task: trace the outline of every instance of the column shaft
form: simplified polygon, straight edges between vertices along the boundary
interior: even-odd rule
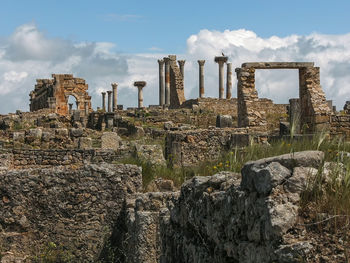
[[[107,91],[108,97],[108,112],[111,112],[112,110],[112,91]]]
[[[224,98],[224,62],[220,61],[219,64],[219,98],[222,99]]]
[[[158,60],[159,66],[159,105],[161,106],[165,104],[165,98],[164,81],[164,60]]]
[[[89,112],[88,102],[84,102],[84,104],[85,116],[88,116]]]
[[[226,87],[226,99],[231,99],[232,95],[231,90],[232,92],[232,63],[227,63],[227,77],[226,82],[227,80]]]
[[[117,83],[113,83],[110,85],[112,85],[113,101],[113,111],[116,111],[117,109],[117,88],[118,84]]]
[[[164,58],[165,64],[165,103],[166,105],[170,105],[170,63],[169,58]]]
[[[102,92],[101,95],[102,93],[102,110],[105,111],[106,111],[106,100],[105,102],[106,96],[106,92]]]
[[[205,60],[198,60],[199,68],[199,98],[203,98],[204,96],[204,68]]]
[[[143,106],[143,93],[142,88],[144,87],[138,86],[138,108],[142,108]]]

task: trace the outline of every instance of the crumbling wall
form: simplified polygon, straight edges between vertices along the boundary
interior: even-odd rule
[[[91,98],[87,92],[88,86],[83,78],[74,78],[72,74],[52,74],[52,79],[37,79],[37,83],[34,89],[30,94],[30,111],[34,111],[46,108],[54,109],[55,112],[61,115],[68,115],[68,98],[70,95],[76,98],[77,104],[77,110],[84,111],[85,107],[88,107],[88,111],[91,111]]]
[[[235,147],[239,147],[248,146],[252,139],[256,142],[260,142],[268,140],[266,134],[248,134],[248,129],[230,128],[224,128],[222,129],[205,129],[182,131],[176,131],[168,132],[166,136],[165,155],[166,159],[170,161],[172,165],[190,166],[198,164],[204,161],[210,160],[212,161],[218,159],[221,155],[223,153]]]
[[[118,219],[127,195],[141,191],[142,187],[141,169],[133,165],[114,165],[105,163],[96,165],[85,165],[81,168],[67,167],[56,167],[41,169],[8,170],[0,171],[0,238],[2,262],[28,262],[32,262],[33,256],[47,253],[48,242],[53,242],[62,252],[62,256],[68,257],[70,262],[96,262],[105,243],[111,235],[113,229],[118,228]]]
[[[169,55],[170,73],[170,107],[173,108],[178,108],[185,101],[183,77],[179,68],[177,64],[176,57],[175,55]]]
[[[344,136],[348,138],[350,138],[350,115],[335,115],[331,116],[331,128],[330,130],[332,135],[339,135]]]

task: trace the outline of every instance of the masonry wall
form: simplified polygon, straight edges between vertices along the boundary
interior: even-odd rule
[[[333,115],[331,118],[331,128],[330,130],[332,135],[343,135],[347,137],[348,138],[350,138],[350,115]]]

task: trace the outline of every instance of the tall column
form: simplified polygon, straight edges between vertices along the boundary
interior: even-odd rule
[[[232,92],[232,63],[227,63],[227,71],[226,88],[226,99],[231,99],[232,95],[231,90]]]
[[[183,80],[184,78],[184,67],[186,60],[178,60],[178,62],[181,74],[182,74]]]
[[[69,114],[72,115],[73,111],[73,104],[71,103],[69,103]]]
[[[167,57],[164,58],[165,66],[165,103],[166,105],[170,105],[170,59]]]
[[[88,102],[84,102],[84,104],[85,116],[88,116],[89,112]]]
[[[135,81],[134,84],[134,86],[138,88],[138,108],[142,108],[143,106],[143,94],[142,90],[146,85],[146,81]]]
[[[215,57],[215,63],[216,61],[219,65],[219,98],[222,99],[224,98],[224,66],[225,62],[227,62],[228,57],[224,56],[217,56],[219,57]]]
[[[112,96],[112,91],[107,91],[108,97],[108,112],[111,112],[112,110],[112,102],[111,104],[112,100],[111,102]]]
[[[80,103],[77,99],[76,104],[77,110],[81,110],[78,108],[80,107]]]
[[[113,111],[114,113],[117,109],[117,89],[118,83],[111,83],[113,96]]]
[[[159,105],[161,106],[165,104],[165,98],[164,81],[164,60],[160,60],[162,59],[158,60],[159,66]]]
[[[106,103],[105,99],[106,95],[106,92],[101,92],[102,96],[102,110],[105,111],[106,111]]]
[[[204,68],[205,60],[198,60],[199,68],[199,98],[203,98],[204,96]]]

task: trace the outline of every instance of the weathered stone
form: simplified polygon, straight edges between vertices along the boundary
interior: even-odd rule
[[[88,137],[80,137],[78,141],[78,148],[81,149],[85,150],[93,148],[92,147],[92,139]]]
[[[136,157],[144,162],[149,162],[153,165],[163,165],[163,167],[166,163],[163,153],[162,148],[160,145],[142,145],[136,144],[135,147],[135,153]]]
[[[221,128],[225,128],[234,126],[233,125],[233,121],[232,116],[228,115],[218,115],[216,119],[216,127]]]
[[[13,141],[16,142],[21,142],[23,143],[25,139],[25,132],[13,132]]]
[[[169,130],[174,127],[174,123],[172,121],[168,121],[164,123],[164,128],[165,130]]]
[[[121,138],[119,137],[117,133],[113,132],[104,132],[101,138],[102,143],[101,146],[102,149],[109,149],[118,150],[119,148]]]
[[[75,137],[82,137],[84,134],[84,129],[82,128],[71,128],[70,131],[70,136]]]
[[[161,178],[156,178],[149,183],[146,188],[146,192],[172,192],[176,191],[176,189],[172,180],[169,180]]]

